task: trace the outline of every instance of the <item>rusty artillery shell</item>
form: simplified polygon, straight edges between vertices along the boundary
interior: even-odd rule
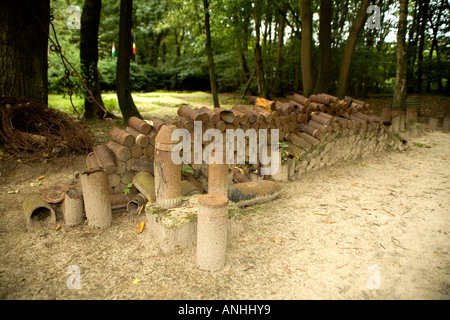
[[[171,136],[176,127],[172,125],[163,125],[155,139],[155,147],[154,162],[156,206],[165,209],[176,207],[181,204],[181,164],[175,164],[172,160],[171,155],[173,148],[178,142],[171,140]]]
[[[96,170],[94,171],[85,171],[80,174],[80,179],[83,192],[83,197],[87,220],[89,226],[103,228],[111,226],[112,216],[111,206],[109,196],[108,180],[106,172],[102,170]]]
[[[149,134],[152,128],[150,124],[149,124],[143,120],[136,117],[130,117],[128,121],[128,123],[132,128],[145,135]]]
[[[130,134],[116,127],[113,127],[110,131],[110,136],[112,140],[113,141],[127,147],[131,147],[133,146],[135,142],[135,138]]]
[[[227,231],[228,217],[228,199],[226,196],[217,194],[207,194],[199,197],[198,202],[197,240],[197,264],[200,269],[204,270],[215,271],[221,269],[225,265],[226,261]]]

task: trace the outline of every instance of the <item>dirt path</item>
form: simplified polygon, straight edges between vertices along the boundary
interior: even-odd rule
[[[43,182],[51,184],[62,181],[74,170],[83,166],[83,156],[72,164],[65,164],[58,172],[50,167],[23,167],[20,173],[2,174],[0,229],[0,299],[450,299],[450,218],[450,134],[435,132],[416,140],[431,146],[427,148],[412,147],[410,151],[382,154],[310,173],[296,181],[283,184],[283,197],[261,206],[246,208],[248,214],[243,235],[228,245],[226,267],[219,272],[211,273],[198,270],[195,264],[195,248],[169,256],[160,255],[156,246],[148,243],[135,230],[141,218],[132,217],[122,212],[115,213],[112,227],[102,231],[92,230],[86,226],[26,232],[20,201],[32,190],[28,184],[42,174],[47,175]],[[80,273],[80,289],[68,289],[66,281],[74,278],[67,271],[69,266],[77,266]],[[6,194],[11,189],[20,189],[20,194]]]

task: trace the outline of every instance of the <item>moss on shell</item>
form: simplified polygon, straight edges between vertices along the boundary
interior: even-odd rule
[[[153,203],[148,203],[146,206],[146,213],[150,215],[156,215],[156,221],[168,229],[178,229],[192,222],[197,222],[198,209],[197,208],[198,198],[202,194],[196,194],[191,196],[183,197],[181,205],[179,207],[170,209],[163,209],[159,208]],[[240,220],[244,217],[242,210],[234,203],[230,201],[228,208],[228,218],[231,219]]]

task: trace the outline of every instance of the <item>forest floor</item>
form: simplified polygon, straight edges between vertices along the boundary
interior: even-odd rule
[[[85,155],[73,155],[47,162],[21,163],[7,158],[0,161],[0,299],[278,299],[450,299],[450,132],[426,132],[422,137],[409,140],[410,149],[402,152],[387,152],[321,169],[280,185],[283,191],[279,198],[264,204],[245,208],[244,230],[240,237],[228,242],[226,267],[217,272],[204,272],[196,267],[195,246],[168,256],[160,253],[157,245],[135,230],[144,216],[133,216],[122,210],[113,211],[112,227],[102,230],[91,229],[86,225],[68,227],[60,220],[60,228],[51,227],[27,232],[22,206],[23,199],[38,188],[30,186],[42,175],[41,187],[67,183],[74,171],[85,169]],[[69,288],[74,275],[70,270],[80,270],[80,289]],[[431,148],[419,148],[413,142],[420,142]]]

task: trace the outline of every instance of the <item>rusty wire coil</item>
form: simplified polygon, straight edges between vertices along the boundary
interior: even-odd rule
[[[50,158],[73,152],[84,153],[93,146],[93,141],[89,133],[79,121],[72,117],[60,111],[48,108],[46,104],[27,99],[15,97],[0,97],[0,141],[8,152],[14,154],[20,154],[28,159],[46,158]]]

